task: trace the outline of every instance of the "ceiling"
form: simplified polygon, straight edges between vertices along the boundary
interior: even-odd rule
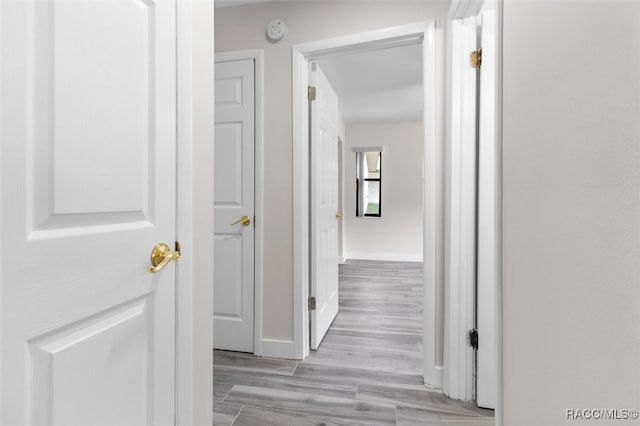
[[[422,120],[423,102],[422,69],[422,52],[421,43],[405,46],[393,47],[319,59],[318,63],[338,95],[340,110],[346,123],[381,122],[401,122]]]

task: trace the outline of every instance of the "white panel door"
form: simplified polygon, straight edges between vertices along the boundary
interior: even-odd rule
[[[247,352],[254,352],[254,174],[255,126],[254,61],[250,59],[236,61],[215,63],[215,121],[214,234],[214,348]]]
[[[313,61],[310,65],[310,85],[316,88],[316,101],[311,101],[310,128],[311,181],[311,271],[310,296],[315,298],[316,309],[310,311],[310,346],[313,350],[317,349],[338,312],[338,195],[338,139],[337,132],[338,102],[336,94],[317,63]]]
[[[482,64],[480,71],[479,136],[479,164],[478,177],[479,181],[478,214],[478,270],[477,283],[478,289],[477,314],[479,341],[477,356],[477,383],[476,398],[478,406],[495,409],[497,398],[497,380],[498,368],[497,364],[496,313],[496,290],[498,274],[498,258],[496,237],[498,226],[497,215],[499,206],[496,202],[497,192],[496,169],[496,130],[495,33],[495,14],[493,1],[485,1],[481,14],[482,22],[481,26]]]
[[[4,425],[120,425],[174,425],[175,327],[175,267],[173,262],[154,275],[148,271],[151,250],[157,242],[175,243],[176,137],[176,41],[174,0],[30,0],[1,2],[0,9],[1,78],[0,123],[0,234],[1,238],[0,293],[0,423]]]

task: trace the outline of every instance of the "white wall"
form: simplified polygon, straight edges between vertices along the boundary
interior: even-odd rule
[[[445,21],[449,5],[448,1],[403,2],[271,2],[254,5],[216,9],[216,52],[248,49],[263,48],[265,53],[264,150],[265,187],[264,196],[265,251],[264,258],[264,319],[263,332],[265,338],[284,340],[293,339],[293,314],[292,310],[293,288],[292,240],[293,236],[292,153],[291,50],[292,45],[431,19],[436,19],[441,26]],[[289,27],[288,37],[274,45],[265,39],[265,29],[268,22],[275,18],[283,19]],[[437,47],[440,57],[438,79],[443,77],[444,63],[442,57],[444,42],[444,31],[438,27],[437,34],[438,40]],[[438,116],[442,118],[444,97],[438,92]],[[442,287],[442,257],[437,269],[438,283]],[[437,132],[440,141],[443,137],[444,125],[440,122]],[[442,158],[442,149],[438,146],[438,153]],[[441,237],[437,243],[442,247]],[[442,187],[443,178],[438,181]]]
[[[422,123],[347,124],[346,139],[345,151],[345,258],[352,259],[422,261],[423,244],[423,184],[422,179],[424,134]],[[365,146],[382,146],[382,218],[355,217],[356,201],[355,187],[356,167],[356,155],[351,148]]]
[[[504,6],[504,211],[503,321],[504,425],[532,426],[618,423],[613,421],[565,421],[567,408],[640,408],[640,56],[640,2],[567,2],[507,1]],[[619,423],[638,424],[636,420]]]

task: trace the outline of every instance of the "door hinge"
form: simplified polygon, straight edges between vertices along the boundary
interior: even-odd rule
[[[481,67],[482,61],[482,49],[477,49],[479,50],[472,51],[470,54],[470,64],[472,68],[476,69]]]
[[[308,300],[308,309],[311,310],[316,310],[316,298],[314,297],[309,297]]]
[[[312,86],[308,86],[308,99],[309,101],[313,101],[316,100],[316,87]]]
[[[477,329],[474,328],[474,329],[468,331],[469,344],[473,349],[478,350],[478,333]]]

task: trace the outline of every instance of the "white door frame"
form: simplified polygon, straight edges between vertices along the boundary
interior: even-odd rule
[[[212,424],[213,378],[211,353],[213,326],[213,261],[213,182],[214,94],[214,3],[210,2],[179,0],[177,4],[177,159],[178,188],[176,237],[180,240],[183,256],[176,266],[177,281],[176,364],[176,425]]]
[[[338,211],[344,215],[344,142],[339,135],[338,138]],[[344,264],[346,260],[344,250],[344,238],[345,220],[339,220],[338,225],[338,264]]]
[[[263,60],[264,54],[262,49],[222,52],[215,52],[215,63],[245,60],[253,60],[255,64],[254,73],[254,111],[254,156],[255,160],[254,191],[254,295],[254,348],[253,353],[258,356],[263,355],[263,235],[264,231],[263,220],[263,125],[264,73]]]
[[[473,305],[469,298],[473,296],[472,288],[468,288],[469,282],[458,278],[475,274],[473,260],[461,257],[459,251],[458,256],[447,256],[445,268],[447,272],[445,286],[448,289],[445,302],[445,364],[446,372],[443,386],[448,394],[457,397],[468,397],[472,392],[472,371],[467,368],[471,361],[466,343],[468,325],[474,313],[464,307]],[[464,82],[460,72],[461,67],[468,67],[469,49],[462,40],[453,38],[454,32],[462,33],[464,25],[461,19],[477,17],[482,8],[485,0],[454,0],[450,9],[448,25],[449,57],[449,76],[447,84],[447,96],[449,111],[447,115],[448,154],[447,171],[447,198],[451,201],[452,196],[463,198],[474,197],[475,187],[463,184],[470,177],[463,169],[454,167],[453,161],[456,147],[460,147],[460,140],[453,136],[453,127],[465,122],[465,112],[470,108],[463,100],[468,99],[475,103],[475,93],[463,97],[459,90],[464,90]],[[496,88],[494,93],[496,106],[495,129],[495,156],[494,160],[495,190],[494,206],[496,223],[493,252],[495,264],[495,303],[496,316],[495,326],[497,365],[497,404],[495,414],[497,426],[502,425],[503,403],[502,374],[502,106],[502,37],[502,0],[496,0],[495,24],[495,76]],[[468,218],[470,213],[456,209],[450,203],[446,218],[450,244],[453,233],[465,241],[473,240],[475,229],[464,228],[459,214],[463,214]]]
[[[476,97],[477,73],[469,65],[469,53],[477,48],[477,27],[475,17],[452,20],[449,26],[448,42],[451,50],[450,83],[449,97],[451,109],[447,122],[447,153],[446,158],[447,182],[445,215],[446,219],[445,250],[444,364],[443,391],[449,397],[462,400],[472,400],[473,394],[474,350],[467,344],[467,334],[474,326],[474,295],[476,248],[476,137],[477,115]]]
[[[293,194],[294,220],[293,227],[294,283],[293,312],[294,330],[294,358],[302,359],[309,354],[309,316],[306,308],[309,288],[309,186],[308,109],[307,93],[309,60],[329,54],[342,53],[380,46],[404,45],[411,43],[421,43],[423,47],[424,127],[424,225],[425,311],[424,345],[435,350],[425,352],[424,373],[425,383],[440,388],[442,384],[442,368],[436,364],[436,262],[437,255],[436,240],[437,231],[436,214],[436,179],[437,161],[436,154],[438,141],[436,135],[436,22],[430,20],[417,23],[297,45],[292,47],[293,139]]]

